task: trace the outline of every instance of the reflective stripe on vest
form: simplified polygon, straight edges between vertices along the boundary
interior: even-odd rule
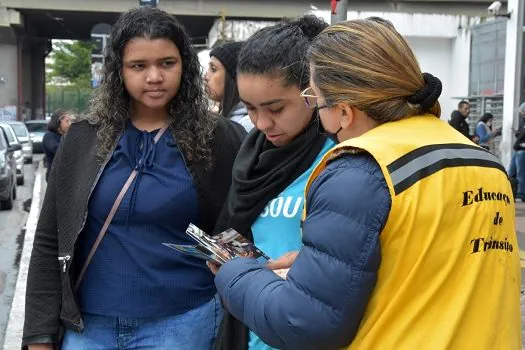
[[[484,149],[476,146],[461,144],[440,144],[438,145],[430,145],[421,147],[401,157],[390,164],[387,167],[391,177],[396,195],[401,193],[420,180],[446,168],[462,166],[472,166],[496,168],[506,174],[505,168],[500,163],[496,156]]]

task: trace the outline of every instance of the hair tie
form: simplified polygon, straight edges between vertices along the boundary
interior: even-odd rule
[[[424,87],[413,95],[408,97],[407,101],[412,104],[420,105],[423,112],[428,112],[434,105],[437,101],[442,91],[442,84],[440,80],[432,75],[428,73],[423,73],[423,78],[425,83]]]

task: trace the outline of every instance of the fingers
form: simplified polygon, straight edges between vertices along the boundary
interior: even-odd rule
[[[294,251],[295,252],[290,252],[282,256],[276,260],[268,263],[267,267],[272,270],[281,269],[286,269],[290,267],[292,265],[296,258],[298,254],[298,252]]]
[[[216,275],[218,273],[220,266],[219,266],[208,261],[206,263],[209,268],[214,275]]]

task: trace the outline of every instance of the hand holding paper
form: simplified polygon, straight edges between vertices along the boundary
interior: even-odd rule
[[[253,258],[264,264],[271,259],[268,256],[235,230],[229,229],[212,237],[191,223],[187,228],[186,233],[195,240],[195,245],[183,245],[168,243],[162,243],[166,246],[183,253],[189,255],[205,260],[219,266],[230,260],[241,257]]]
[[[206,260],[209,268],[216,275],[221,265],[235,258],[253,258],[262,263],[268,263],[267,267],[275,272],[276,274],[285,279],[290,266],[294,262],[298,252],[291,252],[284,255],[277,260],[273,261],[263,252],[239,233],[233,229],[229,229],[212,237],[191,223],[185,232],[196,241],[196,245],[183,245],[168,243],[162,243],[166,246],[182,253],[193,256],[200,259]]]
[[[289,269],[296,259],[299,252],[297,251],[293,251],[285,254],[280,257],[276,260],[274,260],[270,261],[267,265],[268,268],[272,270]]]

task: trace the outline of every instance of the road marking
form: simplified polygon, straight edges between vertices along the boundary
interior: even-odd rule
[[[26,224],[26,230],[16,286],[13,300],[4,340],[3,349],[6,350],[20,349],[22,341],[24,319],[25,313],[25,299],[28,269],[36,228],[40,210],[41,189],[42,183],[44,177],[43,160],[38,165],[35,176],[31,208]]]
[[[522,269],[525,269],[525,251],[521,250],[520,251],[520,264]]]

